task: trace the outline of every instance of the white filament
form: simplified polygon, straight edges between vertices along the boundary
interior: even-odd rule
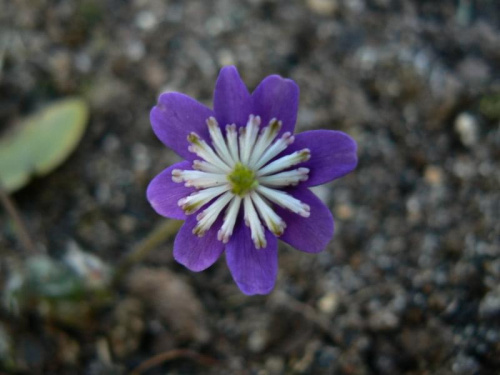
[[[171,180],[199,190],[179,200],[178,204],[187,214],[191,214],[204,207],[203,211],[197,215],[197,224],[193,230],[194,235],[202,236],[211,228],[223,210],[225,210],[223,221],[217,235],[218,240],[227,243],[232,235],[241,209],[246,226],[250,227],[251,237],[257,249],[267,247],[264,226],[276,236],[280,236],[286,230],[286,224],[272,207],[273,203],[305,217],[310,216],[310,207],[287,193],[277,189],[295,185],[308,179],[309,168],[289,169],[311,158],[309,148],[278,157],[294,141],[294,137],[288,132],[276,139],[282,126],[281,122],[274,118],[262,129],[260,116],[250,115],[246,126],[240,128],[239,136],[235,123],[225,126],[225,137],[215,117],[206,119],[212,147],[194,132],[187,137],[190,143],[189,150],[199,156],[202,160],[195,160],[192,166],[193,170],[173,170]],[[234,193],[229,177],[237,165],[241,165],[254,172],[256,185],[241,195]]]

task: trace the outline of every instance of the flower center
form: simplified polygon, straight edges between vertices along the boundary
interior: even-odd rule
[[[231,192],[241,197],[243,197],[252,190],[258,186],[258,181],[255,177],[255,172],[251,169],[240,163],[237,163],[234,168],[232,172],[228,175],[228,179],[231,185]]]
[[[240,211],[242,210],[245,224],[250,227],[252,240],[257,248],[266,248],[265,227],[276,236],[283,234],[287,223],[274,211],[274,205],[280,206],[304,217],[310,217],[310,207],[281,189],[297,184],[308,179],[309,168],[291,168],[310,159],[310,149],[303,149],[278,157],[294,141],[294,137],[287,132],[278,137],[282,124],[276,119],[272,119],[267,126],[261,128],[261,118],[251,114],[246,126],[239,129],[239,135],[235,124],[225,126],[225,137],[214,117],[206,119],[212,146],[194,132],[188,136],[189,150],[197,155],[202,160],[194,160],[191,170],[174,170],[171,177],[174,182],[183,183],[188,187],[195,187],[197,191],[179,200],[178,204],[187,215],[192,214],[205,207],[196,217],[198,222],[192,233],[202,237],[212,226],[224,210],[223,223],[218,232],[217,238],[226,244],[232,234]]]

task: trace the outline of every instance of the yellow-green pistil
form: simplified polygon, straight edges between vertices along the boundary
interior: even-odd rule
[[[231,192],[239,196],[243,197],[258,186],[258,182],[255,176],[255,172],[241,163],[237,163],[235,166],[233,171],[227,176],[229,181],[231,185]]]

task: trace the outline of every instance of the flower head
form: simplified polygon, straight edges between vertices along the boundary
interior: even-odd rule
[[[159,214],[167,217],[186,220],[174,242],[174,258],[192,271],[201,271],[212,265],[225,250],[230,271],[239,288],[246,294],[267,294],[273,289],[277,273],[277,237],[301,251],[316,253],[323,250],[333,235],[334,224],[330,210],[307,188],[328,182],[352,171],[357,163],[356,142],[340,131],[318,130],[293,134],[297,114],[299,90],[293,81],[274,75],[265,78],[250,95],[234,66],[222,68],[215,87],[213,110],[180,93],[163,93],[151,113],[151,122],[155,133],[162,142],[186,159],[164,170],[151,181],[147,191],[148,200]]]

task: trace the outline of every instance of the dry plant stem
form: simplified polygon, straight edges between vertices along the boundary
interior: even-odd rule
[[[162,222],[140,242],[121,260],[115,272],[114,283],[117,284],[130,268],[135,264],[141,261],[155,248],[166,241],[175,234],[176,234],[183,222],[179,220],[170,220],[170,219]]]
[[[150,358],[143,362],[130,373],[130,375],[139,375],[148,370],[165,362],[178,359],[191,359],[201,364],[206,366],[210,366],[215,364],[218,362],[212,358],[187,349],[175,349],[165,352],[161,353]]]
[[[12,219],[14,221],[19,240],[27,251],[28,255],[35,255],[39,253],[33,242],[30,236],[19,212],[14,202],[6,192],[3,188],[0,182],[0,200],[5,209]]]

